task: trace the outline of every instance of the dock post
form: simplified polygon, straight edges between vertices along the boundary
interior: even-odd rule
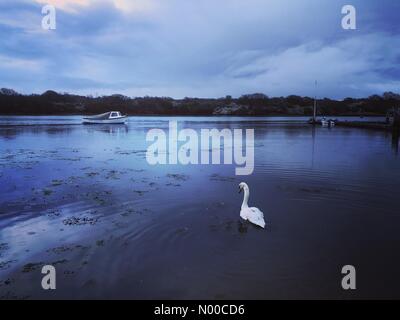
[[[394,111],[393,118],[394,116],[393,123],[393,128],[400,128],[400,113],[399,109],[398,109]]]
[[[393,110],[393,115],[392,134],[392,147],[396,154],[398,154],[399,148],[400,127],[400,112],[398,107],[396,110]]]

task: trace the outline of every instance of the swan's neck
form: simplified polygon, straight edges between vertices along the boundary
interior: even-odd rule
[[[248,208],[249,192],[249,190],[245,189],[244,192],[244,197],[242,205],[242,209],[244,208]]]

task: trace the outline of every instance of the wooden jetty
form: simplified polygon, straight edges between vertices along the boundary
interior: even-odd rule
[[[400,110],[398,107],[397,109],[393,108],[386,116],[386,122],[382,121],[383,122],[358,121],[335,121],[335,125],[345,127],[360,128],[378,130],[390,131],[394,131],[399,132],[400,128]]]
[[[355,128],[360,128],[378,130],[392,131],[394,126],[385,122],[377,122],[357,121],[336,121],[336,126],[348,127]]]

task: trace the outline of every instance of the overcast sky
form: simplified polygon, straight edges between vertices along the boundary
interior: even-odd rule
[[[379,0],[149,0],[0,0],[0,87],[12,88],[23,93],[40,93],[49,89],[64,92],[99,95],[117,93],[133,96],[169,96],[177,98],[188,96],[206,97],[239,96],[246,93],[262,92],[270,96],[302,95],[314,96],[314,81],[318,80],[318,96],[336,98],[363,97],[388,91],[400,92],[400,1]],[[57,7],[57,30],[43,30],[41,9],[46,2]],[[342,5],[351,4],[357,9],[357,30],[342,30]]]

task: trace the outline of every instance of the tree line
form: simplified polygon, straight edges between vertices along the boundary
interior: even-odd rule
[[[128,115],[253,115],[257,116],[276,115],[287,115],[312,116],[313,110],[314,98],[292,95],[285,97],[270,97],[260,93],[244,95],[238,98],[226,97],[213,99],[195,98],[174,99],[169,97],[137,97],[133,98],[118,94],[98,97],[77,95],[65,93],[59,93],[50,90],[40,94],[22,95],[11,89],[2,88],[0,92],[0,114],[7,115],[58,115],[77,114],[82,115],[97,114],[113,110],[119,111]],[[327,116],[342,115],[384,115],[394,107],[400,106],[400,95],[392,92],[387,92],[382,95],[375,95],[365,98],[347,98],[343,100],[335,100],[327,98],[317,100],[318,114]]]

